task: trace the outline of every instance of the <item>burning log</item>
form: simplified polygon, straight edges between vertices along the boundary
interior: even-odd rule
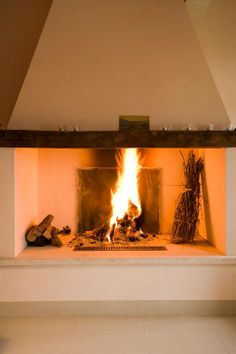
[[[201,157],[196,161],[193,151],[190,151],[187,162],[186,164],[185,160],[183,156],[184,164],[185,189],[180,195],[178,200],[177,205],[174,216],[174,221],[172,226],[171,235],[171,241],[174,243],[184,243],[193,241],[196,233],[196,229],[199,222],[200,198],[200,176],[203,169],[203,160]]]
[[[114,238],[114,233],[116,224],[114,223],[112,226],[109,236],[110,236],[110,241],[113,242]]]
[[[129,217],[133,219],[139,217],[140,213],[140,212],[137,206],[129,200],[128,207],[128,211],[127,213]]]
[[[96,230],[96,236],[98,240],[99,241],[101,242],[105,240],[106,238],[106,236],[109,230],[108,225],[104,224],[102,227]]]
[[[117,219],[117,224],[118,226],[119,224],[120,228],[124,228],[125,229],[131,225],[132,221],[131,217],[127,214],[129,213],[125,213],[124,217],[120,219]]]

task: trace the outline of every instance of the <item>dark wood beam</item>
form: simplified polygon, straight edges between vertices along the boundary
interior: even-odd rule
[[[53,148],[98,148],[147,147],[163,147],[172,148],[196,147],[209,148],[236,147],[236,131],[142,131],[138,130],[120,131],[87,131],[75,132],[39,131],[17,130],[0,130],[0,147],[18,147]]]

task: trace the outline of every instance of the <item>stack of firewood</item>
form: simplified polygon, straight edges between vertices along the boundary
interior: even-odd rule
[[[59,247],[67,243],[68,243],[68,239],[64,237],[67,235],[71,235],[71,230],[69,226],[65,226],[62,230],[60,230],[56,227],[52,225],[51,224],[54,217],[51,215],[47,215],[42,221],[39,225],[33,226],[27,231],[25,237],[28,245],[31,246],[41,247],[47,245],[51,244]]]

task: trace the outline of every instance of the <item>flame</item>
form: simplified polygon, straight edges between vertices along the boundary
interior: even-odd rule
[[[122,157],[122,165],[118,175],[118,178],[115,191],[112,195],[112,215],[110,219],[110,228],[112,228],[114,224],[117,225],[117,219],[121,219],[127,214],[134,218],[134,217],[138,217],[141,213],[141,206],[139,194],[138,189],[138,182],[140,166],[139,165],[139,158],[137,149],[133,148],[123,150]],[[109,240],[109,234],[108,237]]]

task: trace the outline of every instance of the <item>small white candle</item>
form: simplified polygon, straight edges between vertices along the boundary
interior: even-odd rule
[[[166,131],[168,130],[168,124],[163,124],[159,127],[161,127],[161,130]]]
[[[235,130],[234,129],[234,125],[230,122],[228,125],[226,130],[231,131]]]
[[[60,124],[58,127],[59,131],[62,132],[66,130],[64,125]]]
[[[75,132],[79,132],[80,130],[80,125],[79,124],[75,124],[73,125],[73,129]]]
[[[186,129],[186,130],[191,131],[192,129],[192,124],[189,124]]]
[[[212,131],[213,129],[214,131],[214,124],[212,123],[208,125],[208,130]]]

